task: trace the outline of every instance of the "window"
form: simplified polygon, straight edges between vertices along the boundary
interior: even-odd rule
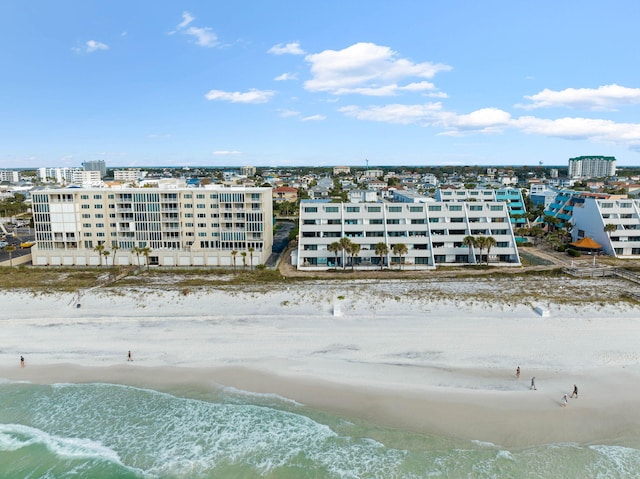
[[[371,213],[377,212],[377,213],[381,212],[381,208],[378,206],[370,206],[367,208],[368,212],[373,212]]]
[[[392,213],[401,213],[402,211],[402,207],[400,206],[389,206],[388,209],[389,212]]]
[[[369,222],[369,224],[383,224],[383,220],[381,219],[370,219]]]
[[[503,210],[503,206],[501,205],[491,205],[490,208],[491,211],[501,211]]]
[[[338,213],[339,211],[339,207],[333,206],[327,206],[326,208],[325,206],[325,211],[329,213]]]
[[[482,205],[470,205],[469,208],[470,211],[482,211],[483,207]]]
[[[409,209],[410,212],[423,212],[423,207],[421,206],[410,206]]]
[[[317,213],[318,210],[317,207],[305,207],[304,210],[304,212],[309,213]]]
[[[347,207],[346,210],[349,213],[359,213],[360,211],[360,207],[356,206],[349,206],[351,207]]]
[[[440,211],[442,210],[442,206],[440,205],[429,205],[428,210],[431,211]]]
[[[449,205],[449,210],[452,211],[462,211],[462,205]]]

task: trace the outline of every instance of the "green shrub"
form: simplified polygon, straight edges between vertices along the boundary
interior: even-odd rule
[[[567,251],[566,249],[567,254],[572,257],[580,257],[581,255],[580,251],[572,249],[568,249]]]

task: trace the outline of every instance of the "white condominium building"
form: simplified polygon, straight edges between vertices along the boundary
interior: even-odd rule
[[[458,202],[398,203],[377,202],[365,203],[334,203],[310,200],[301,202],[297,267],[301,270],[317,270],[352,265],[360,269],[380,268],[380,258],[375,250],[378,243],[386,243],[390,253],[382,258],[383,266],[403,263],[407,269],[432,269],[438,266],[480,263],[486,260],[499,266],[516,266],[521,265],[506,203],[502,202],[484,202],[472,203]],[[359,253],[352,258],[348,253],[328,251],[329,244],[339,241],[344,236],[361,247]],[[492,236],[497,243],[488,251],[463,245],[463,241],[466,236]],[[406,245],[407,253],[403,256],[392,254],[394,244]]]
[[[603,250],[609,255],[621,258],[640,258],[640,200],[624,199],[606,199],[587,197],[582,201],[578,200],[574,203],[571,221],[573,225],[572,234],[574,241],[587,237],[591,238],[603,246]]]
[[[616,161],[615,157],[595,156],[580,156],[582,157],[570,158],[568,167],[570,178],[602,178],[615,176],[616,168]]]
[[[151,265],[170,266],[230,266],[236,263],[239,267],[264,264],[272,252],[273,234],[272,201],[271,188],[206,188],[160,189],[156,188],[64,189],[51,189],[32,194],[36,245],[32,250],[32,261],[35,266],[58,265],[104,265],[139,265],[140,255],[133,252],[135,248],[149,248],[148,258]],[[110,254],[102,257],[95,248],[100,245]]]

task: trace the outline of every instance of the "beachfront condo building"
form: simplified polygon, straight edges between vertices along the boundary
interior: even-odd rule
[[[483,201],[493,201],[504,202],[507,206],[510,216],[510,220],[514,227],[522,227],[527,225],[526,210],[524,200],[520,189],[516,188],[499,188],[501,189],[480,188],[472,189],[460,188],[454,189],[437,189],[435,196],[436,201],[468,201],[472,202]]]
[[[576,241],[588,237],[602,245],[602,250],[609,255],[621,258],[640,258],[640,200],[636,200],[624,198],[605,198],[587,197],[581,202],[574,204],[571,222],[573,226],[571,231],[573,240]]]
[[[520,266],[516,243],[506,203],[493,201],[479,202],[446,202],[410,203],[374,202],[358,203],[333,203],[326,200],[302,200],[300,207],[300,218],[298,248],[293,261],[299,270],[319,270],[347,266],[362,269],[374,269],[383,266],[403,265],[412,269],[433,269],[437,266],[475,264],[487,261],[498,266]],[[496,244],[488,251],[463,244],[466,236],[493,237]],[[353,256],[343,251],[330,251],[330,245],[344,237],[360,246],[359,252]],[[384,243],[390,252],[382,257],[375,252],[377,243]],[[403,255],[393,253],[393,245],[404,244],[408,251]]]
[[[602,178],[615,176],[616,168],[616,161],[615,157],[597,156],[582,156],[574,158],[570,158],[568,165],[569,178],[580,178],[584,179],[591,178]]]
[[[272,252],[273,225],[271,188],[224,187],[166,189],[156,188],[69,188],[44,190],[33,194],[33,215],[36,245],[32,249],[32,262],[34,266],[137,265],[148,261],[150,265],[167,266],[232,266],[238,262],[239,266],[264,264]],[[149,247],[142,259],[139,251]]]

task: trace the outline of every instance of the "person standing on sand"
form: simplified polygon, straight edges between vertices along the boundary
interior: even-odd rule
[[[535,383],[535,377],[536,376],[532,377],[531,381],[530,390],[533,389],[533,390],[537,390]]]
[[[20,356],[20,365],[21,367],[25,367],[25,361],[23,356]]]
[[[521,371],[519,365],[516,370],[516,378],[519,379]]]
[[[572,393],[570,397],[573,398],[575,394],[575,398],[578,398],[578,388],[576,384],[574,384],[573,392]]]
[[[132,354],[130,350],[129,349],[127,357],[127,361],[133,361],[132,356]]]
[[[561,407],[566,407],[568,400],[567,394],[564,394],[561,400]]]

